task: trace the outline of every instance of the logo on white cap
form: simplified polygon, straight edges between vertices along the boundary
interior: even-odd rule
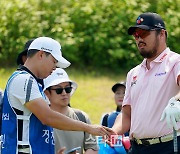
[[[58,77],[59,76],[63,75],[63,73],[57,73]]]
[[[53,39],[48,37],[38,37],[40,38],[36,38],[31,44],[28,49],[29,50],[34,49],[41,50],[46,52],[51,53],[52,56],[58,61],[57,63],[57,67],[64,68],[68,67],[70,64],[70,62],[66,60],[66,59],[62,57],[61,48],[61,47],[60,43]]]

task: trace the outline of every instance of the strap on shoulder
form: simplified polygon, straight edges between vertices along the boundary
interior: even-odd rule
[[[85,123],[87,123],[86,120],[85,116],[80,110],[76,109],[73,108],[73,109],[75,113],[79,119],[81,121]]]

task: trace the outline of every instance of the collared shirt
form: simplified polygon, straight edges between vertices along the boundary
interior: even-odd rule
[[[160,122],[161,115],[168,103],[169,99],[176,95],[180,89],[177,82],[177,79],[180,74],[180,55],[174,52],[170,51],[167,47],[157,58],[150,63],[150,69],[148,70],[146,66],[146,59],[144,59],[142,63],[131,70],[129,72],[127,76],[127,82],[125,95],[123,105],[131,105],[131,119],[130,136],[140,139],[145,138],[152,138],[161,136],[166,135],[172,132],[172,129],[169,129],[166,123],[166,121]],[[180,122],[178,126],[180,129]]]

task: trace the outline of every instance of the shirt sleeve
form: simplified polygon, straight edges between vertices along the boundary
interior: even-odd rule
[[[29,74],[20,74],[13,78],[9,86],[9,94],[11,98],[12,96],[14,100],[15,99],[19,102],[24,105],[25,103],[35,99],[43,97],[39,89],[38,84],[34,77],[33,77]]]
[[[84,137],[84,149],[85,151],[89,149],[92,149],[97,151],[98,149],[97,144],[96,137],[86,132],[84,132],[85,136]],[[87,124],[91,124],[90,120],[88,116],[85,112],[82,112],[84,115],[86,119]]]
[[[180,87],[180,61],[178,62],[177,62],[174,68],[175,78],[176,81],[177,79],[177,83]]]
[[[126,79],[126,84],[125,95],[123,101],[122,106],[129,105],[130,105],[130,94],[131,82],[131,78],[132,70],[129,72],[128,73]]]
[[[0,109],[1,111],[1,107],[3,96],[3,92],[0,88]]]

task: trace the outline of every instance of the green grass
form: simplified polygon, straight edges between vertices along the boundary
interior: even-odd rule
[[[102,116],[104,113],[109,112],[113,110],[115,110],[115,105],[113,95],[113,91],[112,93],[111,88],[114,83],[125,79],[126,73],[118,74],[112,72],[114,71],[106,71],[100,70],[102,71],[96,71],[80,70],[72,68],[67,68],[66,70],[68,73],[71,79],[75,81],[78,85],[78,87],[71,99],[71,106],[75,108],[78,108],[86,112],[89,116],[93,124],[99,124]],[[16,68],[15,67],[13,68],[0,68],[0,88],[4,90],[7,81],[9,77]]]
[[[14,67],[10,68],[0,68],[0,88],[3,89],[5,88],[7,81],[9,77],[14,71],[16,68]]]

